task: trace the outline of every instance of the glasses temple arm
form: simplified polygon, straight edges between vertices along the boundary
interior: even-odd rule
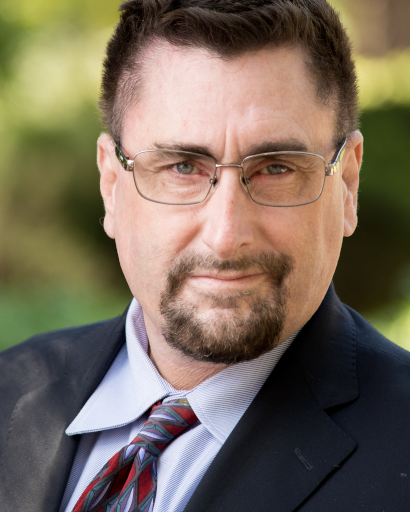
[[[134,161],[126,157],[120,148],[120,144],[118,143],[113,139],[113,140],[115,147],[115,153],[118,160],[123,168],[127,171],[132,171],[133,169]]]
[[[347,137],[345,137],[345,138],[341,145],[340,149],[338,149],[329,164],[326,165],[326,176],[331,176],[335,174],[338,170],[340,166],[342,158],[343,158],[346,147],[347,141]]]

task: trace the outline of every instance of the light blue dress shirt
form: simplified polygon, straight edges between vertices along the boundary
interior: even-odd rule
[[[134,298],[126,317],[126,345],[121,349],[101,383],[76,417],[66,430],[67,435],[82,434],[80,442],[59,512],[71,512],[83,491],[112,456],[136,437],[147,418],[147,412],[154,403],[162,399],[166,402],[186,397],[201,422],[173,441],[159,456],[158,469],[157,493],[153,512],[178,512],[182,511],[217,453],[248,407],[285,351],[291,344],[297,333],[279,346],[256,359],[231,366],[203,382],[190,391],[176,390],[162,378],[147,354],[148,342],[142,309]]]

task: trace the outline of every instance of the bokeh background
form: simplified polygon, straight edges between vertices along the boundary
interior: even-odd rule
[[[104,213],[98,187],[98,174],[95,162],[96,140],[101,130],[96,107],[102,58],[106,42],[118,17],[116,0],[1,0],[0,11],[0,350],[10,346],[36,333],[104,319],[121,313],[131,298],[119,266],[113,241],[107,238],[99,222]],[[362,115],[361,121],[365,142],[364,162],[361,175],[359,225],[355,235],[345,241],[335,280],[336,289],[343,301],[354,307],[395,342],[410,350],[410,0],[333,0],[353,40],[360,79]]]

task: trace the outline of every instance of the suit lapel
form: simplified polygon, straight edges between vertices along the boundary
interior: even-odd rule
[[[353,400],[358,394],[354,362],[355,342],[352,320],[335,295],[332,286],[318,311],[301,332],[291,348],[287,351],[217,455],[186,507],[184,512],[245,512],[250,510],[284,512],[293,511],[308,498],[323,481],[343,463],[355,449],[356,443],[331,420],[323,409]]]
[[[64,377],[34,389],[23,395],[16,404],[10,423],[7,444],[3,454],[0,472],[0,495],[1,511],[8,512],[22,510],[29,512],[58,512],[78,444],[79,436],[68,437],[64,432],[102,379],[125,339],[124,328],[125,314],[115,323],[107,332],[98,331],[99,336],[88,336],[88,339],[72,339],[67,348],[65,370],[60,372]],[[31,424],[27,427],[28,418]],[[78,361],[83,361],[80,367]]]

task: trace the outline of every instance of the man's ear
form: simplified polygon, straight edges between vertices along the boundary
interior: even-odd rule
[[[115,203],[115,193],[117,177],[117,168],[115,156],[114,142],[108,134],[101,134],[97,142],[97,162],[100,173],[100,189],[104,204],[105,209],[104,228],[108,236],[115,239],[115,225],[114,221]]]
[[[349,135],[346,151],[342,168],[343,191],[344,205],[344,236],[348,237],[352,235],[357,225],[357,207],[359,178],[359,174],[362,161],[363,149],[363,136],[358,130]]]

